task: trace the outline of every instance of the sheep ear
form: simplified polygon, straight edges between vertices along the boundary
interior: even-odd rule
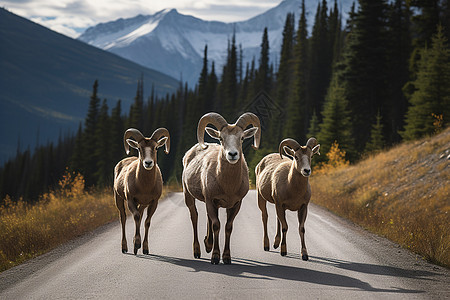
[[[208,127],[206,127],[205,130],[208,134],[209,135],[213,138],[218,139],[220,138],[220,132],[212,128]]]
[[[166,143],[168,139],[168,137],[164,137],[160,139],[157,143],[156,147],[157,149],[163,146],[164,145],[166,145],[165,153],[168,154],[169,152],[168,148],[167,150],[167,145]]]
[[[286,146],[283,147],[283,148],[285,155],[291,158],[292,160],[295,155],[295,151],[292,149]]]
[[[319,148],[320,150],[320,144],[316,145],[312,150],[312,153],[313,155],[316,154],[320,155]]]
[[[258,127],[254,127],[250,128],[244,131],[243,136],[244,140],[245,139],[249,138],[255,135],[258,130]]]
[[[126,141],[130,147],[135,148],[133,149],[138,149],[138,143],[135,141],[131,139],[127,139]]]

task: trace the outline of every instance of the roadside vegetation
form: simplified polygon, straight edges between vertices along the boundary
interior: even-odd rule
[[[0,208],[0,272],[48,251],[61,244],[118,218],[118,214],[114,202],[112,190],[90,191],[85,191],[84,180],[82,176],[74,173],[66,172],[56,189],[41,196],[40,200],[33,205],[21,200],[14,202],[7,196]]]
[[[449,231],[450,217],[450,151],[450,127],[438,135],[411,142],[404,143],[388,151],[373,154],[355,165],[348,165],[344,158],[345,156],[336,143],[327,155],[330,162],[319,167],[311,178],[311,183],[313,192],[312,201],[360,225],[369,230],[386,237],[420,255],[430,262],[450,267],[450,235]]]

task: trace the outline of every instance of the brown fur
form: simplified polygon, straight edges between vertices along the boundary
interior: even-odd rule
[[[274,244],[274,248],[278,248],[281,238],[280,227],[282,227],[283,235],[281,243],[281,255],[287,255],[286,236],[288,227],[285,216],[285,210],[298,211],[299,226],[299,230],[302,246],[302,259],[307,260],[308,256],[304,239],[304,225],[307,213],[307,207],[311,197],[311,189],[307,178],[300,173],[300,168],[307,168],[308,164],[310,169],[310,163],[311,157],[314,153],[318,153],[320,145],[313,150],[308,147],[301,147],[295,151],[291,151],[294,157],[291,161],[285,156],[281,157],[279,153],[273,153],[266,156],[259,162],[255,169],[258,205],[262,213],[262,217],[264,232],[264,250],[269,251],[269,241],[267,233],[267,214],[266,201],[275,204],[277,215],[277,233]]]
[[[254,149],[259,148],[260,128],[259,119],[254,115],[250,113],[243,114],[234,125],[227,124],[223,117],[215,113],[209,113],[201,118],[197,131],[197,137],[200,142],[187,151],[183,159],[183,172],[182,177],[185,202],[189,209],[194,233],[193,252],[195,258],[200,258],[201,254],[197,228],[198,214],[195,203],[195,199],[205,202],[208,221],[207,226],[208,230],[204,240],[206,250],[209,254],[213,248],[211,259],[211,264],[218,264],[220,260],[219,238],[220,222],[218,216],[218,208],[225,208],[227,212],[227,220],[225,228],[225,244],[222,259],[225,264],[231,264],[230,240],[234,219],[239,211],[242,199],[248,193],[249,185],[248,168],[242,150],[242,140],[255,135]],[[220,140],[222,144],[203,144],[204,129],[213,137]],[[205,127],[210,121],[221,130],[219,131]],[[253,124],[253,128],[244,130],[249,124]]]
[[[161,172],[158,165],[156,164],[157,158],[156,157],[157,149],[161,143],[145,137],[139,144],[139,157],[129,157],[124,159],[117,164],[114,170],[114,194],[116,205],[119,211],[120,219],[122,227],[122,252],[125,253],[128,251],[125,229],[126,218],[125,205],[126,200],[129,209],[132,214],[135,221],[135,228],[136,230],[133,242],[134,246],[134,254],[137,254],[137,250],[141,247],[140,224],[145,208],[147,208],[147,216],[145,222],[145,231],[143,245],[143,254],[149,254],[148,243],[148,234],[151,218],[157,207],[158,201],[161,195],[163,183]],[[144,154],[143,147],[151,147],[150,155],[155,165],[150,169],[145,169],[143,165]]]

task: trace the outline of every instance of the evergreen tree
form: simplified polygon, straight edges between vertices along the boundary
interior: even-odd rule
[[[248,84],[247,95],[246,102],[247,106],[254,98],[257,94],[258,93],[258,89],[256,81],[257,71],[255,68],[255,57],[253,57],[251,62],[250,67],[247,78]]]
[[[227,61],[225,66],[224,66],[220,91],[221,95],[222,114],[227,120],[233,118],[236,109],[237,93],[237,51],[236,47],[235,34],[233,33],[231,44],[228,48],[227,55]]]
[[[424,135],[433,133],[434,129],[434,119],[432,114],[443,117],[444,124],[449,123],[450,107],[450,51],[441,26],[439,26],[437,34],[433,37],[431,49],[424,48],[421,53],[417,78],[412,84],[416,88],[409,101],[411,106],[408,109],[406,116],[406,124],[405,129],[401,134],[404,139],[409,140],[418,138]]]
[[[243,53],[242,44],[239,44],[239,50],[238,63],[237,72],[238,84],[240,85],[242,84],[243,76]]]
[[[441,6],[442,4],[441,15],[441,24],[445,33],[447,40],[450,40],[450,0],[443,0]]]
[[[440,22],[439,13],[440,15],[440,4],[441,0],[410,0],[409,3],[412,7],[419,11],[419,13],[414,15],[412,19],[414,27],[415,37],[413,43],[414,46],[418,48],[422,48],[428,45],[428,47],[431,43],[432,36],[436,33],[436,27]]]
[[[84,176],[86,185],[87,187],[92,186],[95,182],[93,174],[96,172],[96,145],[95,141],[97,124],[98,124],[99,112],[99,104],[100,100],[97,95],[98,87],[98,81],[96,80],[93,86],[93,92],[90,99],[89,107],[85,123],[82,140],[82,149],[83,147],[82,156],[82,165],[81,172]]]
[[[309,91],[308,95],[309,97],[307,106],[310,106],[317,111],[320,111],[323,105],[325,94],[330,82],[333,53],[333,47],[329,39],[330,37],[328,25],[328,15],[327,2],[324,0],[318,6],[313,27],[312,35],[310,41],[310,72]]]
[[[211,67],[211,71],[208,76],[207,82],[206,93],[207,100],[206,105],[204,111],[208,112],[212,111],[214,107],[217,100],[217,92],[216,94],[218,83],[218,79],[216,74],[215,73],[215,65],[213,60]]]
[[[111,114],[110,127],[110,144],[111,160],[113,163],[113,165],[121,160],[125,155],[123,142],[123,138],[125,130],[124,125],[124,121],[122,116],[121,105],[121,100],[118,100],[116,106],[112,110]],[[107,172],[113,173],[113,169],[107,170]]]
[[[70,172],[83,173],[83,156],[84,152],[83,141],[83,135],[82,126],[80,122],[77,133],[75,137],[75,143],[73,153],[69,160],[69,168]]]
[[[156,98],[154,85],[152,83],[151,95],[148,97],[147,102],[143,109],[144,113],[144,118],[143,133],[148,133],[151,131],[153,123],[154,115],[155,104]],[[120,109],[120,105],[119,103],[119,107]]]
[[[268,94],[271,90],[270,72],[269,59],[269,44],[267,27],[265,26],[262,39],[261,48],[258,71],[255,79],[254,92],[251,96],[252,97],[256,96],[260,91],[266,91]]]
[[[208,101],[209,101],[207,93],[208,93],[207,89],[208,81],[208,67],[207,50],[207,46],[206,44],[204,50],[203,65],[198,84],[199,104],[202,112],[206,112],[207,102]]]
[[[143,109],[144,104],[143,101],[143,80],[142,75],[141,77],[138,81],[136,95],[134,99],[134,101],[130,109],[129,117],[128,122],[128,127],[130,128],[134,128],[138,129],[142,131],[144,126]]]
[[[242,102],[242,106],[245,107],[248,105],[249,84],[250,79],[249,68],[249,63],[246,64],[246,69],[245,74],[241,83],[240,88],[239,97],[238,97]]]
[[[345,90],[338,80],[334,79],[331,84],[324,105],[322,114],[323,118],[323,121],[320,125],[320,130],[317,136],[317,138],[321,145],[321,150],[326,154],[330,149],[332,144],[337,141],[342,149],[345,150],[348,156],[347,159],[354,159],[355,157],[354,145],[351,122],[350,113],[348,106],[348,99],[347,101]]]
[[[308,130],[307,137],[315,137],[319,134],[320,130],[320,126],[319,119],[315,111],[314,110],[310,121],[310,126]]]
[[[334,4],[334,8],[331,10],[329,18],[329,40],[328,38],[330,50],[332,49],[332,52],[330,52],[332,65],[333,65],[340,59],[342,47],[343,46],[342,33],[341,15],[338,8],[337,0],[335,0]]]
[[[113,170],[111,139],[110,131],[111,125],[110,119],[108,113],[108,106],[105,98],[99,112],[99,119],[98,124],[96,130],[96,137],[91,142],[97,144],[95,155],[96,159],[96,171],[94,174],[94,178],[96,181],[96,185],[103,187],[108,185],[112,183],[112,168]]]
[[[367,152],[371,152],[378,151],[383,149],[385,145],[385,140],[383,134],[383,129],[382,118],[380,113],[379,111],[376,118],[376,122],[372,127],[372,128],[369,141],[366,145],[365,150]]]
[[[385,126],[383,134],[389,144],[400,141],[400,137],[398,133],[403,127],[403,121],[407,108],[407,99],[403,93],[402,88],[409,79],[408,61],[411,54],[411,43],[410,20],[411,12],[405,0],[397,0],[389,7],[388,30],[387,68],[386,75],[388,79],[386,83],[387,94],[386,105],[384,106],[385,114],[389,122],[384,122]]]
[[[352,124],[352,128],[355,138],[359,142],[355,145],[360,152],[370,137],[371,125],[375,120],[377,111],[380,110],[384,121],[387,122],[386,111],[382,109],[388,105],[384,102],[388,99],[386,88],[387,59],[386,26],[386,13],[387,6],[384,0],[359,0],[359,9],[354,18],[352,31],[348,35],[347,42],[343,54],[343,58],[337,67],[335,71],[339,81],[345,89],[345,94],[349,102],[349,107],[353,110]]]
[[[294,60],[293,65],[294,69],[293,90],[289,97],[287,105],[287,110],[286,123],[284,127],[284,136],[293,138],[299,141],[305,140],[306,130],[308,124],[311,107],[307,105],[308,75],[308,64],[307,23],[306,16],[305,1],[303,0],[302,3],[302,9],[296,36],[296,42],[294,48]]]
[[[350,10],[348,18],[346,24],[345,28],[345,32],[348,33],[352,32],[355,26],[356,14],[355,2],[353,2]]]
[[[288,97],[291,93],[291,88],[292,84],[291,81],[293,73],[292,62],[293,57],[294,35],[295,22],[293,13],[287,13],[286,19],[283,31],[283,39],[280,58],[280,62],[277,77],[277,96],[275,100],[280,107],[286,107]],[[270,143],[275,143],[281,140],[282,136],[282,121],[278,118],[272,118],[270,121],[270,131],[269,138],[266,140]]]
[[[279,104],[283,105],[287,102],[287,98],[289,94],[291,85],[291,80],[293,71],[292,68],[293,51],[294,45],[294,25],[295,19],[293,13],[287,13],[286,19],[283,31],[283,38],[280,56],[280,62],[277,75],[277,100]]]

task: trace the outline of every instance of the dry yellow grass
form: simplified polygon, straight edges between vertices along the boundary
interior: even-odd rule
[[[118,211],[115,205],[112,189],[88,192],[84,191],[84,181],[81,175],[67,173],[61,181],[57,190],[43,195],[38,203],[31,205],[23,201],[13,202],[7,197],[0,209],[0,271],[5,270],[26,260],[46,252],[61,244],[118,218]],[[162,198],[168,190],[164,188]]]
[[[33,205],[28,204],[22,200],[14,202],[6,198],[0,209],[0,237],[1,241],[0,250],[0,271],[4,270],[45,252],[71,239],[113,220],[118,217],[113,198],[112,193],[106,191],[89,193],[84,191],[84,181],[81,175],[68,174],[60,181],[60,188],[50,193],[44,194],[39,202]]]
[[[328,168],[325,172],[321,171],[310,179],[313,191],[312,201],[329,209],[344,217],[348,218],[366,228],[384,236],[421,255],[429,261],[450,267],[450,183],[450,161],[447,157],[450,153],[450,128],[438,135],[409,143],[405,143],[385,152],[373,155],[353,166],[343,166],[335,168]]]

